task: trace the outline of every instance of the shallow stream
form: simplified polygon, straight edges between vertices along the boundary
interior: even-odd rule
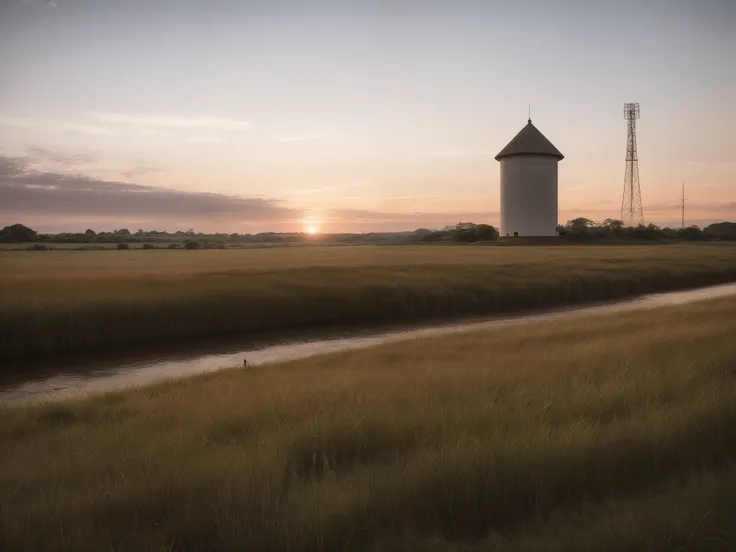
[[[43,400],[59,400],[88,393],[142,385],[165,379],[182,377],[229,367],[242,366],[244,358],[252,365],[302,358],[318,354],[361,348],[387,343],[477,329],[526,324],[549,320],[569,319],[689,303],[701,300],[736,295],[736,283],[689,290],[647,295],[620,301],[510,314],[497,317],[467,318],[441,322],[354,327],[349,329],[323,328],[283,332],[266,336],[221,340],[208,340],[195,347],[149,348],[128,354],[100,355],[43,361],[27,365],[17,365],[11,372],[0,375],[0,405]]]

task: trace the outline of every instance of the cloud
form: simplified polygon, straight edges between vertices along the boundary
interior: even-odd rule
[[[377,222],[428,223],[451,224],[463,221],[472,221],[478,223],[489,223],[486,221],[496,221],[499,216],[499,211],[457,212],[430,212],[396,213],[369,210],[349,209],[340,209],[331,212],[336,218],[348,222],[352,221],[359,222]]]
[[[11,181],[16,178],[23,176],[27,170],[27,160],[23,157],[12,157],[0,156],[0,182]]]
[[[318,194],[328,193],[362,187],[367,185],[369,183],[362,181],[348,184],[330,186],[322,186],[317,188],[301,189],[294,190],[285,194],[289,196],[306,196]]]
[[[217,220],[222,222],[245,221],[277,221],[292,220],[298,217],[300,211],[282,206],[277,200],[247,198],[202,192],[190,192],[94,178],[83,175],[33,169],[33,159],[29,157],[10,157],[0,155],[0,214],[17,216],[22,215],[43,215],[51,217],[80,216],[116,218],[116,219],[145,218],[152,220],[167,219]]]
[[[225,140],[221,137],[217,136],[196,136],[198,137],[193,137],[187,140],[188,143],[193,144],[212,144],[221,143]]]
[[[18,128],[23,128],[30,129],[39,128],[40,125],[38,121],[31,119],[23,117],[19,117],[2,114],[0,112],[0,125],[13,127]]]
[[[736,202],[718,203],[699,203],[685,202],[686,214],[689,212],[699,212],[718,213],[736,215]],[[650,205],[644,205],[643,209],[645,213],[650,212],[660,213],[661,212],[680,212],[681,208],[681,204],[654,204]]]
[[[124,170],[119,173],[126,178],[133,178],[154,172],[160,172],[164,170],[163,168],[146,165],[140,165],[127,170]]]
[[[305,134],[303,135],[295,135],[279,137],[275,138],[277,142],[286,143],[291,143],[317,140],[322,138],[325,136],[322,134]]]
[[[66,175],[78,175],[78,171],[82,168],[87,172],[119,174],[126,178],[133,178],[151,173],[164,171],[164,168],[138,160],[131,161],[131,167],[123,170],[108,170],[102,171],[98,169],[93,171],[92,167],[100,161],[96,157],[88,153],[66,153],[55,150],[39,147],[28,147],[26,156],[14,158],[16,166],[21,163],[25,172],[36,174],[47,172],[62,172]],[[10,159],[8,156],[3,159]]]
[[[49,164],[72,168],[91,163],[95,160],[91,155],[85,154],[69,154],[61,153],[57,151],[38,147],[30,147],[28,150],[28,155],[24,158],[27,163],[38,165],[42,164],[47,165]]]
[[[205,115],[181,116],[158,114],[135,114],[91,111],[86,113],[86,117],[99,123],[117,125],[153,128],[178,128],[224,130],[240,130],[253,127],[251,122],[243,120]]]
[[[45,119],[42,121],[26,117],[22,117],[0,114],[0,125],[29,130],[41,129],[46,130],[56,130],[66,132],[73,132],[97,135],[113,135],[117,133],[112,130],[98,125],[81,123],[75,123],[64,121],[57,121]]]
[[[389,196],[381,198],[382,201],[393,201],[416,200],[426,200],[431,199],[435,200],[442,199],[453,199],[449,196],[441,195],[405,195],[403,196]]]
[[[31,4],[31,3],[36,4],[44,4],[48,6],[53,8],[57,8],[59,3],[55,0],[22,0],[22,3]]]
[[[188,116],[115,113],[114,112],[86,112],[83,119],[76,121],[39,119],[9,115],[0,113],[0,125],[29,130],[53,130],[64,132],[82,133],[100,136],[111,136],[135,133],[135,134],[169,138],[176,135],[171,132],[180,131],[188,131],[195,134],[205,131],[211,134],[201,135],[197,134],[187,139],[192,143],[214,143],[223,141],[222,137],[212,133],[238,131],[252,128],[254,125],[248,121],[236,119],[203,115]]]
[[[97,125],[62,122],[57,124],[58,128],[63,131],[76,132],[97,135],[111,136],[116,134],[113,130]]]
[[[415,159],[437,159],[456,158],[479,157],[488,157],[492,158],[498,153],[488,150],[469,150],[454,149],[450,150],[441,151],[420,153],[411,157]]]

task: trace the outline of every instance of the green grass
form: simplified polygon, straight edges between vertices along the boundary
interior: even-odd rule
[[[736,550],[736,298],[687,306],[426,339],[251,369],[238,369],[65,403],[0,410],[0,549],[18,551],[262,551],[414,550],[697,551]]]
[[[592,247],[448,247],[444,246],[287,248],[234,251],[97,251],[2,252],[3,270],[0,279],[0,358],[20,358],[43,354],[186,340],[232,333],[303,326],[309,324],[381,321],[433,316],[485,313],[622,297],[635,294],[736,280],[736,246],[674,245],[670,246]]]

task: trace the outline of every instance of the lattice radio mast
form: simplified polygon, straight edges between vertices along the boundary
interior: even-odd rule
[[[636,137],[636,120],[640,118],[639,103],[626,103],[623,110],[628,130],[627,136],[626,167],[621,212],[621,221],[630,226],[635,226],[644,223],[639,176]]]

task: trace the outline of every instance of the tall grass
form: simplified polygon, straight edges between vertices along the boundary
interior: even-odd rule
[[[227,371],[84,400],[41,406],[8,408],[0,414],[0,548],[21,552],[27,550],[335,551],[340,550],[726,550],[736,545],[735,501],[736,469],[736,299],[561,323],[552,323],[420,340],[263,367]]]
[[[628,295],[736,280],[736,247],[679,246],[486,248],[482,247],[336,247],[238,251],[128,251],[3,253],[4,270],[0,276],[0,358],[15,358],[109,347],[174,341],[239,332],[296,327],[310,324],[379,321],[443,315],[471,314],[622,297]]]

